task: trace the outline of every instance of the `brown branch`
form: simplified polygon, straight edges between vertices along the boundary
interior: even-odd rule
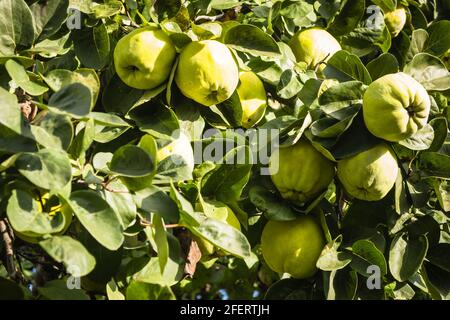
[[[147,226],[154,227],[154,224],[148,220],[142,219],[140,221],[141,226]],[[166,227],[164,228],[168,229],[183,228],[183,226],[178,224],[168,224],[164,226]]]
[[[9,225],[6,219],[0,219],[0,233],[5,246],[5,260],[6,264],[5,266],[9,276],[14,280],[17,276],[17,269],[14,260],[14,255],[13,242],[14,238],[10,230]]]

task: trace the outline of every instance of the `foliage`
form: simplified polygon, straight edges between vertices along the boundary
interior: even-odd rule
[[[341,0],[172,0],[1,0],[0,5],[0,221],[2,236],[0,240],[0,297],[19,299],[306,299],[448,299],[450,295],[450,232],[449,228],[450,180],[450,74],[442,60],[450,47],[450,0],[387,0],[383,1]],[[242,107],[235,95],[224,103],[208,108],[184,97],[174,82],[176,63],[167,82],[149,91],[127,87],[115,73],[113,54],[117,41],[136,28],[150,25],[160,27],[170,38],[178,53],[192,41],[216,39],[227,45],[242,70],[253,70],[264,83],[268,99],[268,109],[256,129],[279,129],[281,143],[287,147],[307,138],[319,152],[335,162],[369,149],[381,141],[367,132],[362,115],[362,99],[367,86],[384,75],[403,71],[419,81],[428,91],[432,104],[428,125],[407,140],[391,143],[401,170],[393,190],[381,201],[367,202],[348,197],[336,177],[324,193],[302,206],[283,199],[263,170],[264,164],[252,158],[250,138],[241,132],[225,135],[242,126]],[[289,221],[311,212],[318,212],[327,242],[317,263],[319,270],[311,279],[297,280],[271,271],[260,254],[261,231],[268,220]],[[297,63],[288,42],[298,30],[315,26],[327,29],[344,48],[329,58],[323,71],[307,70],[305,64]],[[401,33],[394,38],[378,15],[396,8],[398,2],[406,7],[408,19]],[[237,216],[242,226],[242,232],[212,217],[205,200],[224,202]],[[192,152],[216,141],[228,142],[233,146],[214,161],[198,161]],[[63,235],[64,215],[38,206],[47,193],[67,210],[72,210],[73,218]],[[220,248],[213,257],[201,258],[194,237],[204,238]],[[370,266],[379,266],[381,286],[370,291],[368,283],[374,283]],[[178,140],[182,147],[161,156],[161,149]],[[34,244],[14,235],[18,230],[34,237]],[[246,161],[234,165],[229,160],[243,152]],[[202,135],[210,128],[218,129],[214,137]]]

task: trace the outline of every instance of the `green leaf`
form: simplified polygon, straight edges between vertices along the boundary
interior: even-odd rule
[[[250,189],[249,194],[250,201],[260,210],[264,213],[265,217],[269,220],[282,221],[290,221],[294,220],[298,218],[298,214],[286,203],[274,194],[265,188],[261,186],[255,186]]]
[[[137,281],[152,284],[157,284],[163,286],[171,286],[179,282],[183,276],[184,272],[184,259],[182,256],[181,247],[178,239],[168,233],[169,249],[169,258],[162,274],[161,272],[159,263],[159,259],[156,257],[151,258],[147,265],[132,277]]]
[[[215,196],[219,200],[225,202],[239,199],[243,189],[249,180],[252,163],[250,149],[247,147],[242,146],[232,150],[226,154],[222,162],[223,164],[217,166],[215,170],[208,174],[208,175],[202,182],[202,191],[205,196]]]
[[[91,11],[97,19],[107,18],[115,15],[119,13],[123,8],[123,6],[121,2],[117,0],[108,0],[107,2],[103,3],[91,2],[93,3],[89,6]]]
[[[427,90],[442,91],[450,89],[450,73],[440,59],[436,57],[426,53],[420,53],[413,57],[411,62],[406,65],[404,69],[404,72],[410,75],[423,85]]]
[[[120,292],[118,287],[114,279],[111,279],[111,281],[107,283],[106,290],[107,296],[109,301],[118,300],[125,300],[125,296]]]
[[[303,84],[298,80],[296,73],[291,70],[287,70],[282,73],[282,74],[279,82],[277,86],[277,94],[280,98],[285,99],[290,99],[298,95],[302,88],[303,88]]]
[[[430,248],[427,258],[430,262],[444,270],[448,272],[450,272],[450,244],[448,243],[440,243],[434,247]]]
[[[19,190],[13,190],[12,194],[8,202],[7,210],[7,214],[9,221],[14,229],[15,230],[31,237],[32,236],[38,238],[48,234],[54,234],[63,231],[66,222],[63,214],[59,212],[53,216],[45,212],[41,212],[38,201],[33,198],[30,193],[17,189]]]
[[[77,70],[73,71],[61,69],[56,69],[48,72],[44,78],[44,80],[52,90],[56,92],[71,84],[80,83],[88,87],[91,92],[91,109],[93,109],[96,103],[99,94],[100,88],[100,81],[94,69],[86,69],[82,68]]]
[[[368,240],[359,240],[352,244],[352,251],[353,259],[352,257],[351,267],[360,274],[367,277],[371,275],[368,271],[368,267],[373,266],[377,266],[380,270],[382,276],[387,275],[387,264],[382,252],[378,249],[372,241]]]
[[[93,119],[91,119],[86,122],[79,122],[76,129],[77,134],[75,138],[70,146],[70,153],[74,159],[78,159],[83,164],[85,160],[85,153],[90,147],[94,140],[95,128]]]
[[[111,79],[108,84],[104,89],[102,97],[102,103],[104,107],[106,112],[112,112],[116,113],[125,114],[141,99],[145,92],[144,90],[135,89],[128,86],[124,83],[122,81],[116,73]]]
[[[37,82],[31,81],[25,69],[22,65],[11,59],[6,62],[5,66],[8,73],[15,83],[27,93],[33,96],[38,96],[48,91],[48,88],[44,85],[40,84]]]
[[[74,129],[69,117],[63,115],[50,112],[40,113],[31,126],[31,131],[38,143],[43,146],[49,148],[53,148],[67,150],[71,143],[74,133]]]
[[[72,32],[72,36],[74,44],[75,53],[85,67],[96,69],[101,69],[109,62],[110,46],[109,36],[105,25],[101,24],[92,28],[86,29],[79,31]]]
[[[389,255],[389,268],[393,277],[398,281],[403,282],[407,280],[415,274],[420,268],[428,250],[428,242],[426,236],[412,237],[404,233],[402,233],[395,237],[391,245]]]
[[[242,52],[250,53],[256,56],[260,56],[260,55],[272,57],[278,57],[281,53],[277,44],[273,38],[262,30],[255,26],[246,24],[240,24],[229,29],[225,36],[224,43],[228,45],[229,47]]]
[[[164,105],[157,103],[159,104],[148,106],[150,105],[145,104],[131,110],[128,116],[135,121],[140,130],[144,132],[152,135],[156,138],[167,139],[172,139],[173,132],[179,129],[179,125],[178,120],[174,111]]]
[[[98,242],[109,250],[117,250],[123,243],[124,239],[121,222],[113,210],[103,198],[94,191],[86,190],[72,192],[69,199],[69,204],[78,219],[81,223]]]
[[[32,138],[29,126],[20,110],[20,107],[16,96],[12,94],[0,87],[0,104],[2,107],[0,114],[0,125],[4,126],[19,135],[23,136],[27,138]]]
[[[341,36],[347,34],[352,31],[358,24],[361,20],[365,13],[365,1],[359,0],[348,0],[343,2],[339,14],[335,16],[332,22],[328,27],[327,30],[335,36]]]
[[[176,298],[169,286],[163,286],[156,284],[152,284],[141,282],[136,281],[132,281],[128,286],[126,292],[126,299],[129,300],[176,300]]]
[[[160,22],[166,19],[169,19],[175,17],[178,12],[180,11],[181,5],[182,5],[180,0],[158,0],[154,1],[154,9]]]
[[[282,7],[279,10],[279,15],[285,18],[292,19],[293,25],[300,27],[305,27],[309,26],[315,22],[316,22],[318,18],[314,10],[314,6],[312,4],[302,1],[286,1],[282,3]],[[274,8],[273,10],[276,12]]]
[[[428,32],[422,29],[417,29],[419,30],[414,30],[411,37],[411,41],[406,57],[406,61],[409,62],[413,59],[416,55],[425,51],[427,41],[429,37]]]
[[[179,219],[179,215],[177,206],[173,200],[164,192],[160,189],[155,186],[151,186],[138,192],[134,195],[134,199],[136,203],[138,208],[148,213],[155,213],[159,215],[164,218],[167,223],[176,223]]]
[[[122,176],[127,177],[143,177],[149,175],[153,173],[155,168],[154,160],[147,151],[137,146],[131,145],[126,145],[121,147],[115,151],[112,159],[109,165],[109,169],[113,172]]]
[[[371,76],[372,80],[376,80],[387,74],[397,73],[399,70],[399,64],[395,56],[389,53],[384,53],[367,64],[367,68]]]
[[[45,39],[57,32],[60,29],[67,17],[68,9],[69,5],[69,1],[50,0],[43,2],[36,2],[31,5],[30,8],[32,12],[36,39],[41,40]]]
[[[72,175],[70,160],[65,152],[60,151],[53,149],[43,149],[35,153],[24,153],[20,155],[15,164],[17,170],[31,182],[41,188],[58,192],[66,186],[71,181]]]
[[[334,270],[330,272],[328,283],[327,300],[352,300],[355,298],[358,286],[358,277],[356,272],[350,269],[347,268],[339,270]]]
[[[400,141],[399,144],[404,146],[411,150],[413,150],[420,151],[429,149],[433,142],[435,136],[433,127],[429,124],[425,126],[408,139]]]
[[[53,280],[46,282],[44,286],[37,288],[38,292],[44,297],[51,300],[89,300],[89,297],[82,289],[68,288],[70,281],[69,279],[63,279],[61,280]]]
[[[450,47],[450,34],[448,31],[450,28],[450,21],[446,20],[441,20],[443,21],[438,21],[432,24],[428,29],[429,37],[426,46],[428,52],[437,56],[440,56],[446,52]]]
[[[67,236],[53,236],[50,238],[39,242],[40,246],[54,259],[58,262],[63,263],[67,270],[67,272],[77,277],[85,276],[91,272],[94,268],[96,263],[95,259],[79,241]]]
[[[3,55],[14,54],[16,47],[27,48],[31,46],[34,40],[35,36],[32,13],[24,0],[2,0],[0,3],[0,34],[2,35],[0,38],[0,54]]]
[[[364,65],[358,57],[344,50],[341,50],[332,56],[328,62],[326,67],[323,72],[328,78],[335,78],[343,82],[347,81],[356,80],[360,81],[367,85],[369,85],[372,81],[371,77],[368,71]]]
[[[108,185],[114,192],[109,191],[105,191],[104,198],[115,212],[120,219],[124,230],[130,226],[135,220],[137,215],[137,210],[136,205],[134,202],[132,194],[128,192],[127,188],[121,183],[117,180],[112,182]]]
[[[244,259],[251,256],[251,247],[246,237],[237,229],[224,222],[211,218],[206,218],[201,221],[200,225],[196,227],[192,226],[186,226],[195,234],[209,241],[214,245],[231,254]]]
[[[25,293],[21,286],[15,282],[11,280],[7,279],[3,277],[0,277],[0,299],[3,300],[21,300],[25,298]]]
[[[345,268],[352,260],[352,256],[349,252],[337,251],[342,241],[342,236],[338,237],[331,242],[326,245],[322,251],[320,256],[316,264],[318,268],[324,271],[328,271],[339,270]]]
[[[53,94],[50,98],[48,104],[48,108],[52,111],[68,115],[77,119],[82,118],[88,115],[90,111],[91,101],[91,92],[88,87],[80,83],[74,83],[64,87],[60,90]]]
[[[420,159],[419,164],[420,168],[425,171],[427,175],[435,177],[450,178],[450,156],[434,152],[425,152],[420,155]]]
[[[167,236],[167,232],[165,228],[164,221],[160,215],[154,215],[152,222],[154,229],[154,236],[155,242],[157,247],[155,248],[157,252],[158,256],[161,273],[163,273],[168,260],[169,252],[169,245]]]

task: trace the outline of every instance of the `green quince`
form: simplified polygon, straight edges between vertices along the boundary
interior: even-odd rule
[[[302,138],[299,142],[292,146],[285,148],[280,148],[275,151],[270,158],[269,165],[269,173],[274,184],[281,193],[282,197],[295,203],[302,204],[312,200],[327,188],[333,179],[335,174],[335,170],[334,163],[328,159],[313,147],[310,142]]]
[[[241,72],[239,78],[240,82],[237,88],[237,92],[239,97],[243,112],[242,127],[247,128],[251,128],[261,120],[265,113],[267,105],[267,100],[265,88],[263,83],[255,73],[250,71],[244,71],[246,72]]]
[[[322,72],[326,65],[322,62],[327,62],[334,54],[342,49],[338,41],[327,31],[319,28],[312,28],[310,29],[302,30],[296,33],[289,43],[298,62],[302,62],[306,63],[309,69],[317,69],[318,72]]]
[[[449,48],[445,54],[444,54],[442,59],[444,63],[448,70],[450,70],[450,50]]]
[[[401,72],[383,76],[370,84],[364,95],[363,102],[363,111],[364,119],[367,129],[375,136],[388,141],[397,142],[409,138],[426,125],[428,120],[431,106],[431,102],[428,94],[425,88],[418,82],[410,76]]]
[[[355,198],[366,201],[377,201],[383,199],[389,192],[395,184],[399,170],[396,158],[392,150],[386,144],[382,143],[368,150],[351,157],[338,162],[337,175],[347,193]]]
[[[214,40],[203,40],[205,41],[192,42],[185,47],[181,53],[175,76],[175,82],[182,93],[187,97],[205,106],[211,106],[222,102],[230,98],[237,88],[239,80],[239,72],[238,67],[231,52],[226,45]]]
[[[406,23],[407,17],[407,15],[406,8],[400,5],[394,10],[389,12],[384,13],[384,20],[387,27],[392,37],[397,37],[403,29]]]
[[[169,37],[164,31],[150,27],[145,27],[133,31],[119,40],[114,51],[114,62],[117,74],[125,84],[136,89],[147,90],[155,88],[163,84],[169,78],[176,56],[176,50]]]
[[[325,245],[325,241],[322,228],[318,222],[310,215],[302,216],[293,221],[269,221],[265,226],[262,233],[261,242],[261,249],[264,259],[269,267],[274,271],[280,273],[289,273],[293,278],[302,279],[312,277],[317,271],[316,263]]]

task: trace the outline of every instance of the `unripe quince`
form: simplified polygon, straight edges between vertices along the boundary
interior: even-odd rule
[[[269,170],[273,182],[281,194],[283,198],[298,203],[304,203],[312,200],[325,190],[331,182],[335,174],[334,164],[313,147],[309,141],[302,139],[295,145],[285,148],[280,148],[273,153],[270,159]]]
[[[310,29],[302,30],[295,34],[289,43],[298,62],[305,62],[308,66],[309,69],[315,69],[319,63],[328,61],[334,54],[342,49],[338,41],[329,33],[325,30],[318,28],[312,28]],[[319,65],[318,70],[320,72],[327,66],[323,63]]]
[[[230,98],[238,86],[239,78],[239,74],[238,67],[233,57],[231,52],[226,45],[214,40],[203,40],[205,41],[192,42],[185,47],[181,53],[175,77],[175,82],[183,94],[187,97],[205,106],[211,106],[222,102]]]
[[[209,217],[226,223],[240,231],[241,229],[240,223],[238,219],[232,210],[226,205],[218,201],[211,201],[204,201],[203,206],[207,206],[208,216]],[[219,254],[224,254],[223,250],[218,249],[210,242],[205,239],[198,237],[194,237],[202,253],[202,256],[207,257],[212,255],[216,253]],[[201,211],[202,209],[199,203],[196,206],[196,210]]]
[[[241,104],[243,112],[242,127],[247,128],[247,129],[252,127],[261,120],[265,113],[267,102],[266,92],[263,83],[255,73],[248,71],[246,72],[241,72],[239,77],[240,81],[237,91]]]
[[[393,11],[388,12],[384,14],[384,17],[385,23],[392,37],[397,37],[403,29],[406,23],[407,18],[406,9],[402,6],[400,5]]]
[[[114,51],[114,62],[117,74],[125,84],[131,87],[143,90],[147,90],[155,88],[161,85],[168,79],[176,57],[176,50],[169,37],[161,30],[148,27],[135,30],[119,40]]]
[[[325,241],[321,227],[315,219],[309,216],[302,216],[293,221],[270,221],[266,224],[262,233],[261,244],[261,248],[264,259],[269,267],[273,270],[279,273],[289,273],[293,278],[302,279],[312,277],[317,271],[316,263],[325,244]]]
[[[358,199],[368,201],[377,201],[383,199],[393,187],[396,181],[399,170],[396,158],[391,149],[386,144],[382,143],[373,148],[346,159],[339,161],[337,173],[338,177],[348,194]]]
[[[406,139],[410,137],[427,124],[430,111],[431,103],[428,93],[422,85],[410,76],[401,72],[394,74],[389,74],[382,77],[370,84],[364,95],[363,104],[363,111],[364,119],[367,129],[374,135],[387,141],[396,142]]]

